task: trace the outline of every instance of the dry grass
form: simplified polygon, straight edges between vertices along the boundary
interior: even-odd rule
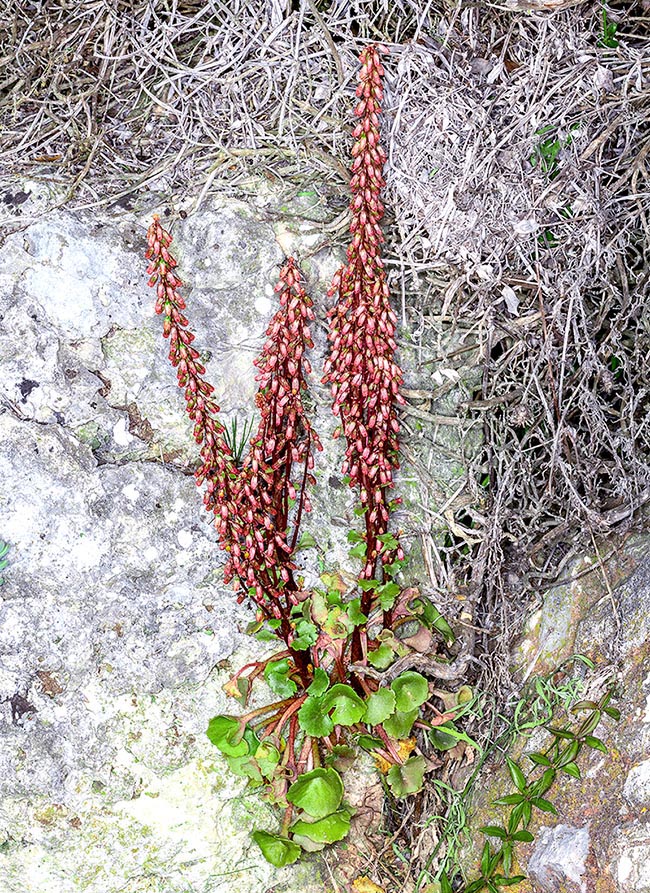
[[[586,548],[613,529],[633,524],[638,508],[650,498],[650,270],[646,257],[650,222],[650,17],[647,1],[608,4],[608,22],[618,22],[617,46],[603,46],[602,4],[588,1],[553,14],[511,12],[495,4],[419,0],[165,0],[46,0],[6,2],[0,21],[0,185],[10,191],[22,177],[56,183],[61,204],[97,210],[149,188],[195,209],[213,192],[244,188],[254,173],[294,187],[308,180],[345,195],[357,53],[370,39],[387,45],[387,258],[404,323],[418,347],[421,365],[416,372],[404,424],[426,453],[458,453],[468,472],[454,489],[423,494],[421,536],[434,592],[452,613],[457,586],[467,586],[483,667],[478,684],[507,698],[513,687],[506,656],[523,610],[557,575],[577,549]],[[344,244],[347,219],[344,210],[325,229],[324,239]],[[466,431],[479,429],[483,447],[462,452]],[[443,378],[440,370],[457,370],[462,394]],[[418,434],[414,419],[435,420]]]

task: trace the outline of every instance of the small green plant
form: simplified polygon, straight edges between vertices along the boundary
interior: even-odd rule
[[[601,47],[612,48],[618,47],[619,42],[616,38],[617,28],[617,24],[608,20],[606,8],[603,3],[602,10],[602,34],[596,44]]]
[[[548,176],[549,180],[555,179],[559,172],[559,157],[561,150],[569,147],[573,140],[572,134],[580,126],[576,123],[570,127],[567,135],[563,136],[558,131],[557,125],[551,124],[537,130],[534,136],[543,137],[537,144],[532,153],[529,160],[532,167],[538,167]]]
[[[0,572],[2,572],[6,567],[8,563],[7,555],[10,547],[6,542],[0,540]],[[4,578],[0,573],[0,586],[5,582]]]
[[[594,734],[604,714],[616,720],[620,718],[619,710],[609,705],[614,692],[609,688],[597,701],[579,700],[568,709],[574,719],[559,727],[552,724],[552,705],[542,687],[538,685],[541,696],[536,700],[533,713],[528,715],[519,727],[521,732],[540,727],[540,718],[544,719],[543,727],[548,731],[550,740],[546,748],[525,755],[532,765],[526,772],[520,764],[507,757],[506,763],[515,791],[494,801],[495,806],[509,807],[502,824],[487,825],[479,829],[487,838],[482,851],[479,868],[479,876],[456,890],[460,893],[480,893],[485,890],[494,893],[503,888],[515,886],[525,879],[524,874],[511,875],[517,843],[531,843],[535,838],[529,827],[535,810],[556,815],[558,811],[549,799],[549,792],[559,777],[563,775],[579,779],[581,773],[577,760],[583,748],[591,748],[607,754],[607,748],[603,741]],[[448,861],[446,870],[441,871],[439,882],[440,893],[453,893],[450,879],[457,873]],[[465,827],[466,819],[464,813],[460,824]]]
[[[246,418],[240,428],[237,416],[231,422],[229,427],[224,427],[224,439],[232,454],[233,460],[236,466],[240,467],[255,427],[255,421],[253,417]]]

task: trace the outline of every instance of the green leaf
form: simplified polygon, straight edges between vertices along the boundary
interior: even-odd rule
[[[514,805],[508,820],[508,830],[510,834],[516,833],[522,818],[524,802],[523,799],[520,803]]]
[[[382,610],[387,611],[393,607],[395,601],[401,590],[400,586],[393,582],[388,582],[378,587],[376,591]]]
[[[374,736],[365,734],[361,734],[356,739],[356,743],[365,750],[371,751],[383,747],[384,743],[381,738]]]
[[[362,559],[366,557],[367,546],[365,542],[359,542],[351,548],[348,553],[349,557],[353,558]]]
[[[485,826],[478,828],[479,832],[492,837],[496,837],[502,839],[506,839],[508,835],[506,830],[502,827],[498,826]]]
[[[524,791],[526,787],[526,779],[524,774],[518,765],[513,760],[506,756],[506,763],[515,787],[520,791]]]
[[[548,731],[557,738],[561,738],[567,740],[575,740],[575,734],[571,731],[567,729],[560,729],[552,727],[548,727]]]
[[[534,806],[542,811],[550,813],[557,815],[557,811],[553,804],[547,800],[541,797],[534,797],[530,800]]]
[[[339,772],[344,772],[351,768],[359,754],[356,749],[347,745],[335,745],[330,752],[325,758],[325,763],[329,766],[331,766]]]
[[[316,697],[324,694],[329,686],[329,678],[326,672],[321,668],[314,668],[314,677],[312,682],[307,689],[307,692],[311,695]]]
[[[383,723],[395,710],[396,697],[393,691],[385,688],[381,688],[370,696],[367,700],[364,722],[371,726],[377,725]]]
[[[422,756],[412,756],[403,765],[393,765],[387,774],[387,781],[392,793],[397,798],[401,798],[420,790],[422,786],[424,774],[426,770],[426,762]]]
[[[236,757],[226,755],[225,757],[231,772],[237,776],[249,778],[261,784],[263,780],[262,775],[252,756],[250,754]]]
[[[349,619],[355,626],[359,626],[365,624],[369,618],[361,612],[360,608],[361,598],[355,598],[346,604],[346,608]]]
[[[508,876],[512,868],[512,864],[513,844],[510,842],[505,842],[502,847],[503,865],[503,870]]]
[[[455,746],[458,742],[456,738],[445,730],[445,726],[437,726],[430,729],[428,733],[430,739],[435,748],[443,752],[449,750]]]
[[[271,630],[267,628],[263,627],[258,632],[254,634],[256,639],[261,642],[266,642],[277,641],[278,637],[276,633]]]
[[[319,819],[334,813],[338,808],[341,802],[344,790],[341,778],[337,771],[332,768],[318,768],[302,775],[290,786],[287,795],[287,800],[314,818]]]
[[[318,637],[318,631],[315,625],[305,620],[299,620],[296,626],[297,635],[291,644],[291,648],[295,650],[306,650],[315,643]]]
[[[573,762],[575,758],[578,754],[581,748],[581,741],[575,740],[569,744],[557,763],[557,768],[561,768],[567,764]]]
[[[620,721],[621,714],[619,710],[615,708],[609,706],[604,708],[604,712],[616,721]]]
[[[456,743],[460,741],[464,742],[478,751],[480,751],[479,745],[468,735],[457,728],[451,720],[439,726],[435,727],[429,732],[432,742],[435,736],[430,735],[436,729],[448,736],[455,739]],[[449,749],[448,747],[443,749]]]
[[[294,823],[290,830],[295,836],[308,838],[316,843],[331,844],[343,839],[349,833],[351,814],[346,810],[340,810],[311,823],[301,820]]]
[[[494,805],[516,805],[525,801],[525,798],[523,794],[519,793],[520,794],[512,794],[504,796],[493,801]]]
[[[540,779],[531,786],[530,792],[536,796],[541,796],[551,787],[555,780],[556,775],[556,771],[552,766],[544,771]]]
[[[400,739],[407,738],[419,713],[418,707],[413,710],[406,712],[397,712],[388,717],[382,724],[385,731],[391,738]]]
[[[348,542],[352,543],[365,542],[364,536],[360,532],[353,530],[347,532],[346,539],[347,537]]]
[[[452,644],[455,640],[455,634],[443,616],[435,605],[427,598],[422,595],[417,598],[412,600],[408,605],[415,615],[419,615],[421,620],[424,625],[431,629],[435,629],[441,634],[448,645]]]
[[[398,711],[405,712],[421,706],[429,697],[429,687],[426,678],[420,674],[414,671],[406,671],[393,680],[390,687],[395,694],[396,700],[395,706]]]
[[[585,736],[585,744],[591,748],[596,749],[606,754],[608,753],[608,749],[602,740],[596,737],[589,735]]]
[[[249,753],[249,744],[243,739],[245,727],[238,719],[224,715],[218,715],[210,720],[206,734],[211,742],[226,755],[236,757],[244,756]]]
[[[525,800],[521,805],[522,817],[522,821],[525,827],[530,823],[532,815],[532,805],[529,800]]]
[[[265,679],[272,691],[281,698],[285,698],[289,697],[297,691],[297,686],[295,682],[287,676],[290,671],[288,657],[281,660],[268,663],[264,671],[264,675]]]
[[[380,581],[376,579],[359,579],[358,584],[362,591],[368,591],[373,590],[380,586]]]
[[[318,697],[310,695],[301,706],[297,714],[299,726],[305,734],[315,738],[325,737],[332,732],[334,725],[324,705],[322,696]]]
[[[265,859],[276,867],[282,867],[294,863],[300,856],[300,847],[287,838],[277,835],[270,834],[264,831],[255,831],[251,834],[254,840],[260,848]]]
[[[465,889],[465,893],[478,893],[484,889],[486,885],[486,880],[479,878],[468,885]]]
[[[383,642],[377,649],[368,652],[367,657],[368,662],[374,667],[378,669],[386,669],[392,663],[395,658],[395,655],[392,649]]]
[[[378,535],[377,539],[384,545],[385,549],[390,550],[398,548],[399,543],[393,534],[389,533]]]
[[[534,836],[529,830],[522,829],[513,834],[512,837],[513,840],[519,842],[531,842],[534,840]]]
[[[297,545],[295,551],[299,551],[301,550],[315,547],[317,545],[316,541],[311,533],[306,531],[303,532]]]
[[[489,841],[486,841],[482,852],[480,864],[481,872],[484,877],[489,876],[490,870],[491,850]]]
[[[334,707],[331,717],[335,725],[351,726],[360,721],[366,711],[366,705],[351,686],[343,684],[335,684],[324,697],[324,709],[329,712]]]
[[[581,778],[581,772],[576,762],[570,762],[561,767],[561,770],[570,776],[576,778]]]
[[[526,879],[526,875],[518,875],[510,877],[500,876],[494,876],[492,879],[493,884],[497,887],[512,886],[520,883]]]
[[[549,758],[542,754],[537,752],[526,755],[534,763],[538,765],[550,767],[552,764]]]
[[[277,748],[267,739],[262,741],[255,752],[255,759],[263,776],[268,779],[272,777],[280,760],[280,754]]]
[[[440,877],[440,893],[453,893],[453,888],[447,874],[443,871]]]
[[[589,733],[593,732],[597,727],[601,720],[602,714],[600,710],[597,710],[581,724],[581,730],[582,734]]]

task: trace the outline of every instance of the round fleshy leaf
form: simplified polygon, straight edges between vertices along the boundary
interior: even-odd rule
[[[308,838],[316,843],[329,844],[342,840],[349,833],[351,814],[346,810],[340,810],[313,823],[309,823],[301,820],[297,821],[290,829],[294,835]]]
[[[280,754],[277,748],[269,740],[263,740],[255,752],[255,759],[260,769],[263,776],[270,779],[273,775],[280,760]]]
[[[443,726],[437,726],[439,727],[434,727],[429,730],[429,738],[436,749],[443,751],[449,750],[458,744],[458,739],[445,731]]]
[[[237,718],[228,716],[220,715],[210,720],[206,734],[211,742],[226,755],[234,757],[244,756],[249,753],[249,744],[243,739],[245,728]]]
[[[264,671],[264,676],[266,681],[272,690],[278,697],[283,698],[289,697],[297,691],[297,685],[289,676],[290,670],[288,658],[285,658],[279,661],[270,662],[266,667]]]
[[[387,774],[387,780],[392,793],[397,798],[401,798],[421,790],[426,764],[423,756],[415,756],[409,758],[403,765],[394,765]]]
[[[333,747],[331,752],[326,756],[325,761],[327,765],[331,766],[339,772],[344,772],[351,768],[357,758],[358,754],[356,749],[347,745],[337,745]]]
[[[382,724],[385,731],[390,737],[397,739],[402,739],[408,737],[419,712],[418,707],[413,710],[406,712],[397,712],[388,717]]]
[[[228,756],[225,757],[231,772],[236,775],[250,779],[261,784],[263,780],[262,776],[256,762],[250,754],[238,757]]]
[[[374,650],[368,652],[367,659],[370,664],[377,669],[385,669],[395,660],[395,654],[392,648],[383,642]]]
[[[418,673],[413,671],[406,671],[396,678],[391,684],[391,688],[395,694],[396,698],[396,709],[403,712],[412,710],[418,707],[428,699],[429,695],[429,688],[428,683],[425,677]]]
[[[329,685],[329,678],[326,672],[321,668],[315,668],[312,682],[307,689],[308,694],[317,697],[325,693]]]
[[[260,848],[265,859],[270,863],[276,867],[282,867],[294,863],[300,856],[300,847],[292,841],[287,838],[269,833],[264,831],[255,831],[251,834],[254,840]]]
[[[329,716],[322,697],[309,696],[298,711],[298,720],[300,728],[308,735],[316,738],[325,737],[331,733],[334,725],[332,720]]]
[[[342,781],[338,773],[333,768],[319,768],[300,776],[290,787],[287,793],[287,800],[314,818],[319,819],[329,815],[337,810],[341,802],[344,790]]]
[[[328,712],[334,707],[331,717],[334,724],[348,726],[359,722],[364,715],[367,706],[350,685],[338,684],[333,686],[323,698],[325,708]]]
[[[370,695],[367,701],[364,722],[368,725],[373,726],[383,723],[395,710],[396,699],[395,694],[391,689],[381,688],[379,690]]]

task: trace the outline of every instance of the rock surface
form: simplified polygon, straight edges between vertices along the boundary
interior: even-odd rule
[[[315,858],[286,870],[273,871],[250,840],[251,827],[276,827],[276,816],[231,775],[204,734],[209,717],[234,710],[221,689],[231,670],[261,648],[242,634],[251,616],[223,583],[217,540],[191,475],[196,452],[145,279],[144,234],[151,213],[162,210],[144,197],[142,214],[119,210],[101,217],[53,211],[6,236],[0,258],[0,441],[1,537],[12,545],[0,599],[0,885],[1,893],[266,893],[310,893],[326,886]],[[328,247],[311,254],[317,222],[324,212],[316,197],[296,197],[284,211],[274,195],[256,201],[225,198],[174,226],[175,243],[193,328],[208,359],[208,373],[227,418],[250,416],[255,388],[251,366],[274,308],[273,287],[285,251],[302,251],[319,313],[323,317],[326,287],[340,260]],[[326,566],[340,564],[354,572],[344,535],[354,521],[354,495],[339,481],[340,445],[328,442],[334,423],[324,389],[315,381],[316,414],[327,449],[317,467],[319,506],[305,524],[316,534]],[[443,459],[433,470],[444,499],[457,487],[459,460]],[[410,492],[420,499],[417,473],[404,469],[407,503],[399,524],[419,524]],[[403,352],[410,386],[431,387],[430,371],[416,377],[409,369],[409,342]],[[325,350],[325,327],[316,326],[317,353]]]
[[[568,569],[569,582],[545,592],[541,609],[529,619],[527,630],[514,657],[513,670],[522,681],[522,694],[531,699],[535,676],[545,677],[574,654],[587,655],[596,665],[585,680],[611,679],[615,685],[614,705],[622,712],[619,723],[606,717],[594,733],[608,746],[608,754],[586,747],[578,758],[582,778],[563,777],[546,796],[558,810],[558,818],[536,811],[530,829],[535,835],[535,842],[518,846],[519,870],[529,878],[517,888],[524,893],[650,893],[650,675],[648,671],[650,652],[650,536],[642,532],[609,542],[598,556],[585,556]],[[513,791],[507,772],[500,759],[490,763],[490,771],[484,770],[474,799],[472,827],[498,822],[503,817],[491,801]],[[511,753],[528,772],[531,766],[524,753],[544,748],[547,738],[537,730],[530,739],[519,739]],[[472,853],[466,855],[468,875],[472,877],[483,838],[477,835]],[[578,662],[571,686],[586,673]]]

